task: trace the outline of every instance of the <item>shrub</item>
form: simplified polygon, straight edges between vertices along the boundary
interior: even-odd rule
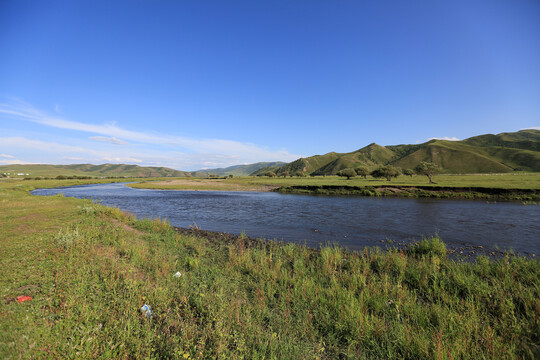
[[[404,175],[412,177],[415,173],[412,169],[404,169],[403,172]]]
[[[442,259],[446,257],[446,247],[445,242],[441,241],[439,237],[431,237],[433,238],[424,239],[417,243],[411,246],[408,251],[409,254],[415,256],[436,256]]]
[[[347,177],[347,181],[348,180],[351,178],[356,176],[357,174],[355,170],[351,168],[347,168],[337,172],[337,175],[341,177]]]
[[[370,172],[369,171],[366,167],[359,167],[355,169],[355,171],[358,176],[362,176],[364,179],[367,178],[367,174],[368,176]]]
[[[376,178],[386,178],[388,182],[393,178],[397,178],[400,174],[401,176],[401,169],[390,165],[389,165],[378,168],[371,173],[372,176]]]
[[[420,175],[426,175],[428,178],[430,183],[434,183],[432,179],[433,176],[439,173],[441,169],[440,168],[439,166],[433,163],[429,162],[424,162],[422,161],[419,165],[415,167],[415,172]]]

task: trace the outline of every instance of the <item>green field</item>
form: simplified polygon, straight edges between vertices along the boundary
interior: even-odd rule
[[[295,359],[372,358],[445,359],[532,359],[540,357],[540,262],[508,255],[497,261],[482,257],[473,263],[447,259],[444,244],[437,239],[428,239],[406,250],[383,252],[373,248],[354,254],[333,246],[317,250],[291,244],[256,241],[241,236],[224,241],[202,236],[180,235],[163,220],[136,220],[132,215],[83,200],[56,196],[48,197],[30,196],[28,189],[70,185],[86,181],[5,181],[0,181],[0,263],[2,270],[0,281],[0,358],[53,359],[62,358]],[[147,318],[139,310],[144,303],[151,306],[155,316]],[[32,301],[17,303],[16,296],[32,296]],[[178,271],[183,275],[178,278],[171,276]]]
[[[365,179],[360,177],[350,179],[334,176],[272,178],[266,177],[244,177],[213,179],[195,178],[138,183],[129,185],[135,188],[180,190],[260,191],[278,191],[286,193],[325,195],[382,196],[407,197],[455,198],[467,199],[532,201],[536,202],[540,200],[540,173],[512,173],[507,174],[449,175],[438,175],[435,179],[437,184],[430,184],[426,177],[416,175],[411,177],[407,176],[402,176],[391,181],[376,179],[369,176]]]

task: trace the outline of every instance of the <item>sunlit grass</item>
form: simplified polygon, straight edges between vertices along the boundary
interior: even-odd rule
[[[475,262],[456,262],[446,257],[444,244],[437,238],[425,240],[405,251],[384,252],[370,247],[359,253],[347,252],[336,245],[317,250],[298,245],[269,242],[254,243],[241,236],[233,243],[226,244],[176,233],[165,220],[138,220],[131,214],[82,200],[59,196],[45,197],[31,196],[21,188],[31,189],[36,183],[19,181],[0,185],[1,262],[0,293],[0,358],[233,358],[321,359],[326,358],[429,358],[454,359],[503,358],[539,358],[540,265],[537,260],[507,256],[497,261],[481,257]],[[155,317],[147,319],[139,310],[145,303],[152,307]],[[12,300],[19,295],[31,295],[33,301],[21,303]],[[177,278],[172,275],[178,271],[183,275]],[[51,182],[48,186],[63,184]]]
[[[264,177],[239,177],[220,179],[219,181],[228,185],[233,190],[237,185],[239,190],[255,186],[303,186],[307,185],[320,186],[325,185],[344,186],[386,186],[390,185],[401,186],[421,186],[470,187],[503,188],[516,189],[540,189],[540,173],[510,173],[508,174],[482,174],[460,175],[438,175],[434,177],[436,184],[430,184],[426,176],[401,176],[389,182],[381,179],[355,177],[350,179],[334,176],[272,178]],[[180,185],[170,185],[160,181],[159,185],[149,182],[134,184],[129,186],[141,188],[183,189],[219,190],[220,186],[212,185],[212,179],[205,183],[198,183],[202,179],[194,178],[182,178],[183,181],[192,181],[193,185],[184,184]]]

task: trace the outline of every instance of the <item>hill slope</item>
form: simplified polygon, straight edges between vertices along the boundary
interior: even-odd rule
[[[286,164],[285,162],[260,162],[251,164],[243,165],[239,165],[223,168],[199,170],[196,172],[202,173],[206,173],[218,175],[224,175],[245,176],[249,175],[260,170],[264,168],[278,168]]]
[[[331,153],[298,159],[277,169],[277,174],[288,171],[292,174],[299,170],[308,175],[332,175],[345,168],[356,168],[362,166],[372,169],[380,166],[389,164],[403,168],[413,168],[422,161],[434,162],[440,166],[445,173],[501,173],[515,171],[540,171],[540,130],[522,130],[514,133],[489,134],[472,137],[461,141],[432,140],[422,144],[385,146],[381,146],[374,143],[351,153]]]
[[[55,177],[59,175],[70,176],[117,177],[179,177],[186,176],[185,172],[163,167],[142,167],[137,165],[111,164],[94,165],[90,164],[58,165],[32,164],[27,165],[8,165],[0,166],[0,174],[6,173],[10,173],[10,176],[16,175],[20,173],[33,177],[41,176],[44,177]]]

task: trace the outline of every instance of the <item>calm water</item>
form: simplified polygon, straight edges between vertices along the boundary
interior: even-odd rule
[[[380,245],[380,240],[404,241],[437,234],[451,247],[478,245],[490,248],[511,249],[518,252],[540,254],[540,206],[525,206],[518,203],[505,202],[492,204],[481,201],[468,201],[388,198],[315,196],[251,192],[208,192],[147,190],[133,189],[121,184],[101,184],[53,189],[40,189],[32,192],[36,195],[51,195],[62,193],[67,196],[100,200],[102,204],[116,207],[134,213],[140,218],[167,218],[173,226],[187,227],[196,223],[201,229],[239,234],[244,231],[248,236],[269,238],[302,243],[313,246],[328,242],[337,242],[352,249],[368,246]]]

